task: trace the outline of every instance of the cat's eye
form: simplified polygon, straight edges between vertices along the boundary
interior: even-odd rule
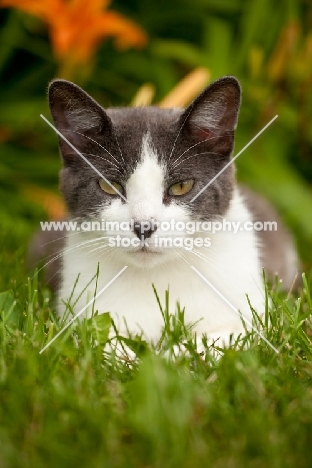
[[[100,179],[99,181],[99,185],[102,190],[106,193],[112,195],[118,195],[117,191],[122,194],[123,193],[123,189],[122,185],[117,182],[112,181],[110,186],[110,184],[103,179]],[[115,188],[116,190],[113,189]]]
[[[170,186],[169,191],[169,195],[175,196],[179,196],[187,194],[192,188],[194,184],[194,180],[190,179],[191,180],[187,180],[181,181]]]

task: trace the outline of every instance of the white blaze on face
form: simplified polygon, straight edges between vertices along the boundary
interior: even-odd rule
[[[153,219],[158,219],[162,216],[163,206],[164,180],[164,167],[158,161],[157,153],[153,147],[149,133],[143,136],[141,152],[141,161],[138,165],[133,173],[130,177],[126,187],[127,198],[131,215],[130,217],[136,220],[141,221]]]
[[[129,248],[116,249],[118,253],[118,257],[127,264],[129,261],[132,266],[145,267],[152,267],[158,264],[163,265],[165,261],[175,259],[176,255],[174,248],[170,248],[172,244],[153,245],[157,238],[163,237],[174,238],[177,236],[184,237],[187,233],[178,231],[171,227],[173,221],[183,221],[185,222],[190,220],[190,214],[187,206],[174,199],[167,205],[163,204],[164,192],[168,189],[165,185],[165,179],[166,167],[158,161],[157,151],[153,145],[149,132],[142,138],[142,144],[140,151],[140,160],[128,180],[125,187],[126,191],[127,203],[123,203],[120,197],[114,197],[110,205],[104,208],[102,214],[103,218],[107,221],[117,221],[120,223],[125,221],[129,223],[134,222],[154,221],[160,224],[157,229],[151,236],[149,241],[150,252],[155,248],[158,254],[159,252],[166,255],[160,255],[147,256],[145,252],[137,252],[133,256],[133,248],[132,244]],[[108,236],[115,236],[119,234],[123,237],[137,240],[137,234],[133,231],[125,233],[116,228],[116,230],[107,232]],[[162,224],[164,221],[169,227],[163,228]]]

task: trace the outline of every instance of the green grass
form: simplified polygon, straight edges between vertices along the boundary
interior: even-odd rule
[[[311,322],[312,302],[306,279],[299,299],[271,291],[273,306],[271,311],[267,311],[262,326],[267,337],[281,352],[277,355],[253,333],[226,350],[221,358],[216,359],[216,351],[207,347],[205,357],[197,354],[194,340],[183,322],[183,311],[180,307],[171,315],[166,305],[168,298],[159,298],[164,320],[164,332],[161,342],[153,348],[139,338],[119,339],[125,350],[130,348],[137,353],[117,357],[114,352],[103,352],[110,324],[109,315],[96,316],[76,324],[66,331],[43,353],[38,353],[62,326],[53,315],[51,293],[39,285],[36,277],[32,280],[11,281],[12,291],[0,294],[0,468],[77,467],[212,467],[216,468],[267,467],[311,467],[312,419],[312,396],[311,383],[312,371]],[[265,325],[271,319],[271,328]]]

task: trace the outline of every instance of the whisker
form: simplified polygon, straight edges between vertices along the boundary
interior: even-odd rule
[[[70,131],[70,132],[78,134],[84,137],[93,142],[103,149],[105,151],[119,164],[121,163],[108,151],[108,150],[95,140],[88,136],[80,132],[75,131],[71,130]]]
[[[117,136],[118,135],[114,132],[115,137],[116,141],[120,154],[121,157],[123,162],[124,168],[126,168],[126,164],[123,156],[119,142]]]
[[[100,239],[105,238],[103,237],[99,238],[97,238],[82,242],[79,243],[73,246],[69,247],[62,248],[57,255],[53,254],[45,258],[48,258],[54,255],[54,257],[44,264],[35,274],[32,279],[40,273],[43,269],[60,258],[66,253],[81,247],[87,246],[86,245],[99,240]]]
[[[194,249],[190,251],[187,252],[199,258],[210,265],[215,269],[220,270],[218,271],[222,272],[222,269],[219,267],[218,266],[216,262],[211,261],[211,259],[203,254],[204,253],[197,251],[199,250]]]
[[[79,234],[81,234],[81,231],[77,231],[73,232],[66,231],[66,232],[63,236],[59,237],[56,238],[42,244],[41,243],[42,248],[43,246],[47,246],[56,242],[60,240],[66,239],[67,237]],[[51,231],[41,231],[44,232],[53,232]],[[55,230],[54,232],[56,232]]]
[[[120,170],[118,166],[114,163],[103,157],[103,156],[90,153],[82,153],[82,154],[91,156],[99,158],[104,161],[108,163],[117,168],[118,172]]]
[[[207,138],[198,142],[195,144],[186,149],[184,152],[175,159],[172,161],[175,163],[186,153],[193,148],[199,145],[208,141],[212,141],[211,140],[219,137],[215,136],[212,136],[214,137]]]
[[[84,259],[87,259],[93,257],[91,256],[99,255],[99,251],[101,254],[105,254],[105,262],[106,261],[111,257],[114,252],[112,251],[115,249],[110,249],[108,245],[109,244],[104,244],[100,241],[98,241],[93,244],[98,245],[100,245],[99,246],[95,248],[84,253]],[[50,282],[62,269],[61,267],[49,278]],[[76,244],[75,249],[79,249],[84,247],[90,247],[89,243],[87,246],[85,245],[77,245]],[[104,259],[102,256],[101,261],[103,261]],[[62,251],[60,255],[64,255]],[[53,261],[55,260],[54,258]]]
[[[198,153],[190,156],[181,160],[178,164],[175,164],[171,167],[174,169],[187,160],[193,158],[193,157],[205,154],[211,154],[211,152],[209,151],[205,151],[207,152]]]
[[[191,112],[192,108],[192,106],[190,106],[190,108],[179,130],[174,141],[174,143],[168,159],[168,162],[170,162],[170,160],[174,151],[177,141],[184,126]]]
[[[184,257],[183,255],[179,253],[176,249],[173,249],[173,250],[180,259],[182,260],[190,267],[192,266]]]
[[[108,258],[106,254],[107,254],[113,251],[114,249],[112,248],[107,244],[103,245],[99,245],[93,249],[86,252],[85,258],[88,258],[92,256],[96,253],[99,255],[99,253],[101,253],[105,254],[105,261]]]
[[[224,155],[220,153],[211,151],[207,151],[207,152],[198,153],[194,155],[188,156],[190,157],[185,158],[177,164],[176,164],[172,166],[174,169],[182,163],[191,158],[199,155],[208,154],[224,157]]]

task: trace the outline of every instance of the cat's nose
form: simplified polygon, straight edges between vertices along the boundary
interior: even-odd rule
[[[140,240],[144,240],[151,237],[153,233],[157,230],[157,226],[154,221],[149,222],[149,221],[138,222],[138,221],[134,223],[133,230],[134,232]]]

